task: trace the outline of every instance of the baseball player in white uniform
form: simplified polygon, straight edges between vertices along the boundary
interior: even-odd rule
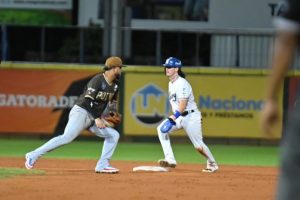
[[[166,119],[157,127],[158,135],[164,154],[165,158],[158,161],[161,167],[170,167],[175,168],[177,164],[171,145],[169,135],[175,131],[183,128],[197,151],[203,155],[207,160],[207,166],[201,171],[206,172],[216,172],[219,168],[211,152],[205,143],[203,142],[201,118],[202,118],[201,113],[197,107],[194,97],[191,85],[189,83],[185,78],[185,74],[181,70],[182,64],[180,60],[173,57],[169,57],[163,65],[165,68],[165,73],[168,78],[169,76],[169,84],[168,88],[169,100],[172,108],[173,114]]]

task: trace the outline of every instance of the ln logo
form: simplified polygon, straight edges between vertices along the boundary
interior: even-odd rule
[[[136,117],[136,119],[143,123],[151,125],[156,124],[160,122],[168,115],[170,107],[169,105],[167,93],[157,86],[153,84],[149,84],[135,92],[131,100],[131,110],[132,114]]]

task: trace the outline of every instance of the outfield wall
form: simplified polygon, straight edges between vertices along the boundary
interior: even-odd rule
[[[7,62],[0,65],[0,134],[27,134],[46,135],[61,134],[65,127],[70,109],[88,81],[93,75],[99,72],[99,66],[91,65],[41,64],[26,63],[26,64]],[[203,129],[205,137],[240,138],[263,138],[259,126],[259,116],[263,103],[263,98],[265,89],[266,71],[261,70],[206,68],[182,68],[193,88],[195,99],[203,114]],[[129,66],[124,69],[123,77],[121,81],[120,108],[124,118],[122,126],[117,128],[126,136],[156,136],[156,126],[170,113],[167,90],[168,80],[165,76],[162,67],[152,66]],[[287,89],[292,94],[299,79],[295,72],[289,79],[291,83]],[[279,106],[280,120],[276,128],[276,137],[280,138],[282,127],[283,106]],[[279,102],[283,105],[284,95],[282,86]],[[293,105],[294,96],[290,94],[289,106]],[[182,135],[184,132],[179,132],[174,135]],[[82,134],[88,135],[87,131]]]

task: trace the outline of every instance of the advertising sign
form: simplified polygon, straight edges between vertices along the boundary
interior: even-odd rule
[[[259,138],[263,137],[259,125],[259,118],[262,107],[265,88],[265,77],[261,76],[245,76],[223,75],[189,75],[187,77],[193,88],[195,99],[202,113],[203,119],[203,136],[222,137],[255,138]],[[171,109],[169,105],[167,92],[168,82],[168,78],[161,74],[140,74],[133,74],[127,73],[125,79],[125,97],[124,106],[125,111],[124,124],[124,135],[157,135],[156,128],[162,121],[165,117],[169,116]],[[282,126],[281,118],[276,128],[276,137],[280,138]],[[282,118],[282,106],[280,110]],[[282,98],[282,89],[280,95]]]
[[[203,131],[210,136],[258,138],[263,137],[259,126],[260,112],[263,106],[263,101],[265,89],[265,77],[261,76],[244,76],[224,75],[220,76],[210,75],[205,76],[194,76],[190,78],[192,85],[194,85],[194,93],[197,98],[198,96],[198,104],[203,116]],[[276,136],[280,138],[282,126],[282,106],[280,106],[280,118],[276,128]],[[282,98],[282,88],[279,96]],[[282,99],[280,99],[280,105],[282,105]]]
[[[0,118],[1,124],[0,129],[0,133],[20,133],[43,134],[54,134],[52,133],[62,134],[68,119],[68,115],[71,108],[80,94],[82,93],[84,87],[91,77],[96,72],[86,71],[57,70],[27,70],[5,69],[0,69]]]
[[[18,8],[25,9],[45,9],[64,10],[68,10],[72,9],[72,0],[20,0],[0,0],[0,8],[5,8],[14,9]]]

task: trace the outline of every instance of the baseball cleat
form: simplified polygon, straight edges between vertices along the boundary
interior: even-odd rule
[[[119,172],[119,169],[115,168],[111,166],[108,166],[104,168],[99,170],[95,170],[96,173],[104,173],[111,174],[115,174]]]
[[[28,152],[25,156],[26,162],[25,160],[25,165],[26,169],[30,170],[31,169],[33,168],[35,163],[36,159],[35,159],[29,155],[31,154],[29,153]]]
[[[215,163],[211,163],[207,162],[207,167],[201,171],[207,173],[212,173],[217,171],[219,168],[217,164]]]
[[[175,168],[176,166],[176,162],[174,163],[171,162],[166,160],[167,159],[160,159],[158,162],[161,167],[168,167]]]

